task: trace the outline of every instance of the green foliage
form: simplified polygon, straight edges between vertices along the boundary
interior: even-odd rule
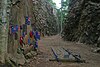
[[[69,0],[62,0],[61,3],[61,8],[59,9],[57,9],[57,15],[59,23],[59,28],[61,25],[60,26],[61,22],[61,20],[64,25],[64,20],[66,20],[66,18],[68,11]],[[48,0],[49,3],[53,5],[52,6],[56,8],[56,4],[51,0]]]
[[[48,0],[48,1],[52,6],[52,7],[56,8],[56,2],[55,4],[52,0]]]
[[[67,8],[68,10],[69,0],[64,0],[62,3],[62,12],[63,20],[66,16],[68,11]]]
[[[0,22],[2,22],[2,19],[0,17]]]
[[[62,20],[63,22],[66,16],[67,16],[68,10],[69,0],[62,0],[61,7],[62,8],[58,9],[58,16],[61,16],[59,17],[58,17],[61,21],[61,17],[62,15]],[[62,14],[61,15],[61,13],[62,13]]]
[[[67,18],[66,17],[68,13],[68,10],[69,0],[62,0],[61,4],[61,8],[59,9],[57,9],[57,13],[59,24],[59,25],[60,30],[61,32],[64,27],[64,22]],[[61,26],[62,24],[62,28]]]

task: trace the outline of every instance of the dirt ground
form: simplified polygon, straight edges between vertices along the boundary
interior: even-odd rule
[[[36,57],[30,60],[32,61],[28,63],[26,63],[24,67],[100,67],[100,54],[96,53],[93,53],[91,50],[92,47],[88,45],[80,44],[73,42],[68,42],[64,41],[58,36],[53,36],[49,37],[41,38],[41,40],[39,42],[39,51],[41,51],[41,53]],[[55,47],[55,48],[59,47],[63,47],[72,51],[72,52],[80,54],[83,59],[86,60],[86,63],[73,63],[69,62],[71,63],[67,62],[63,62],[51,61],[48,60],[53,56],[52,54],[51,47]]]

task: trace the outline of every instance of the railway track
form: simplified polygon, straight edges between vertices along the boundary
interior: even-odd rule
[[[48,60],[52,61],[63,62],[74,62],[81,63],[85,63],[85,59],[84,61],[79,54],[74,54],[67,49],[63,48],[64,47],[55,48],[51,47],[51,49],[53,57]]]

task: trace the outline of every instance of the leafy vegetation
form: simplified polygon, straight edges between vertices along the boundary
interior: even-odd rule
[[[56,8],[56,2],[55,4],[52,0],[48,0],[48,1],[52,6],[52,7]]]
[[[68,10],[69,0],[61,0],[61,8],[58,9],[56,5],[57,4],[52,1],[53,0],[48,0],[49,4],[50,3],[55,9],[56,7],[58,20],[59,24],[59,28],[60,28],[59,30],[61,30],[61,22],[62,22],[62,29],[64,26],[63,27],[64,24],[64,20],[65,22],[68,11],[67,8]]]

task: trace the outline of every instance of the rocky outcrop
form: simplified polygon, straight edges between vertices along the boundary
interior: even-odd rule
[[[64,36],[62,37],[66,40],[71,41],[77,41],[78,43],[78,41],[82,43],[91,44],[97,44],[97,46],[100,46],[100,18],[99,20],[100,14],[100,1],[98,0],[70,0],[69,8],[68,9],[69,11],[67,17],[66,16],[67,20],[65,22],[65,27],[63,31]]]

